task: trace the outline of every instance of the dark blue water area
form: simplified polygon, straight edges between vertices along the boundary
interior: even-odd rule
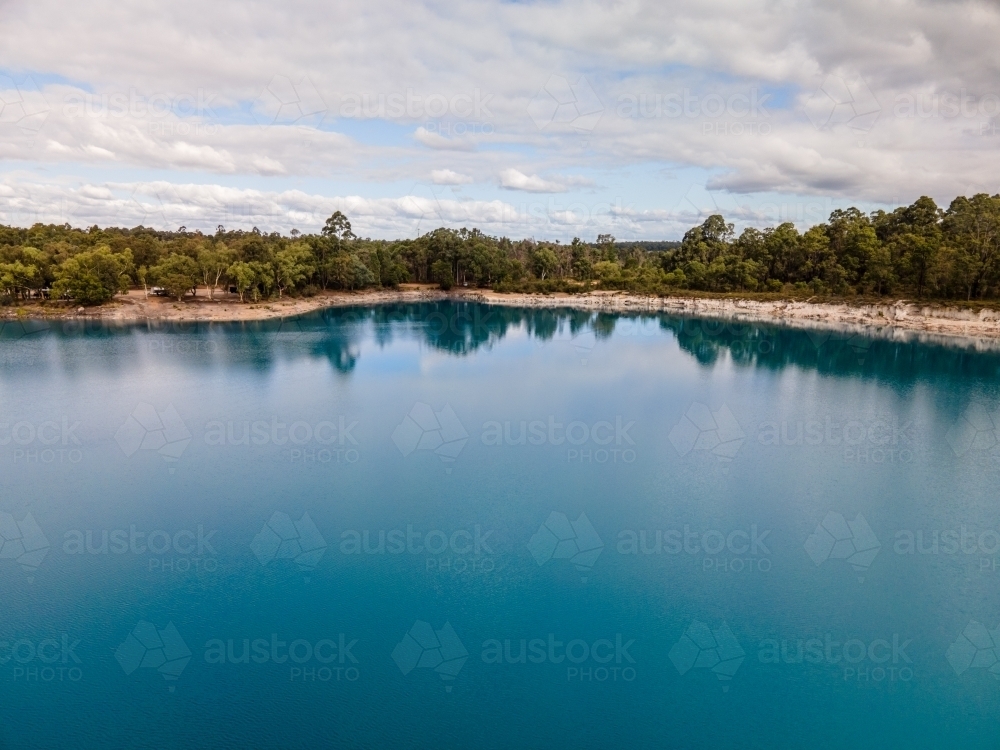
[[[649,314],[615,315],[443,303],[334,310],[269,323],[117,326],[84,321],[4,323],[0,337],[0,748],[124,748],[508,747],[755,748],[1000,747],[1000,355],[973,347]]]

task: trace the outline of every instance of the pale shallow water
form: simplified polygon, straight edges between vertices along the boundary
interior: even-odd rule
[[[633,317],[443,304],[333,311],[273,323],[152,328],[7,323],[0,334],[0,597],[0,734],[5,747],[778,747],[1000,747],[1000,577],[1000,394],[997,355],[667,316]]]

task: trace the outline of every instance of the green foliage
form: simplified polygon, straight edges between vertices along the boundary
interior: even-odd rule
[[[531,269],[535,276],[542,280],[548,276],[553,274],[559,266],[559,259],[550,247],[543,246],[533,250],[531,254]]]
[[[431,276],[434,281],[438,283],[441,289],[447,291],[453,287],[455,282],[450,263],[443,259],[439,259],[432,264],[431,269]]]
[[[38,267],[30,264],[26,265],[18,261],[11,263],[0,263],[0,287],[4,296],[10,298],[25,298],[31,290],[38,288],[42,276]]]
[[[198,263],[201,271],[203,284],[209,288],[210,299],[214,297],[215,291],[226,275],[227,270],[237,259],[236,253],[228,249],[225,244],[220,242],[216,247],[202,247],[198,253]]]
[[[226,283],[236,287],[241,299],[253,301],[286,294],[314,294],[321,289],[357,290],[372,287],[394,287],[407,282],[436,283],[446,290],[456,286],[547,292],[581,292],[597,287],[660,295],[685,290],[713,293],[786,293],[808,295],[911,296],[917,298],[979,300],[1000,298],[1000,194],[957,198],[943,211],[928,196],[892,211],[867,214],[855,208],[834,210],[828,221],[802,231],[789,221],[765,229],[747,228],[738,236],[722,215],[714,215],[686,232],[681,242],[620,242],[606,233],[590,243],[575,237],[570,244],[489,236],[476,229],[437,229],[416,238],[390,242],[358,238],[345,214],[336,211],[317,234],[287,236],[220,229],[210,237],[197,232],[159,232],[144,227],[77,230],[65,225],[36,225],[28,229],[0,227],[0,298],[9,302],[29,298],[51,285],[56,296],[96,305],[133,284],[159,283],[179,298],[197,284],[214,291]]]
[[[165,258],[158,264],[148,270],[148,276],[156,284],[164,288],[169,296],[174,297],[179,301],[183,300],[184,295],[193,290],[199,281],[200,271],[198,263],[189,256],[173,253]]]
[[[230,266],[227,270],[228,277],[230,278],[236,287],[241,302],[244,301],[246,293],[253,287],[257,279],[257,274],[254,268],[248,263],[241,261],[237,261]]]
[[[303,242],[297,242],[278,251],[275,255],[274,271],[275,283],[280,296],[284,289],[302,284],[313,276],[316,270],[315,262],[309,246]]]
[[[65,295],[84,305],[97,305],[111,300],[116,293],[128,291],[129,285],[129,273],[132,267],[132,255],[128,249],[114,254],[108,246],[103,245],[94,249],[80,252],[62,262],[56,272],[52,295],[59,297]]]

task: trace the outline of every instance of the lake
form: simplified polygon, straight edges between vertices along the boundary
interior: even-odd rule
[[[330,310],[291,320],[246,324],[112,326],[87,321],[4,323],[0,335],[0,747],[313,748],[320,747],[837,748],[1000,747],[1000,355],[963,348],[655,314],[631,316],[444,303]]]

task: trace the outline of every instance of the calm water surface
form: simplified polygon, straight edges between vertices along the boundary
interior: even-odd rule
[[[269,324],[139,327],[6,323],[0,338],[0,747],[125,748],[508,747],[769,748],[1000,747],[1000,395],[997,354],[664,316],[617,316],[443,304],[331,311]]]

